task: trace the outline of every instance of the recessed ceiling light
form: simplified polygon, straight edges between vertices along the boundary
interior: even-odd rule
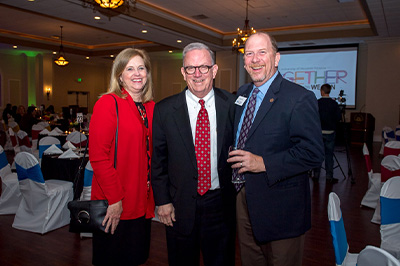
[[[87,55],[86,60],[89,60],[89,57]]]
[[[27,0],[30,2],[34,2],[36,0]]]
[[[171,50],[167,51],[170,53],[173,53],[173,51]]]
[[[15,49],[19,48],[15,45],[12,47]]]
[[[110,55],[111,58],[115,57],[113,56],[115,55]]]
[[[177,42],[178,43],[182,43],[182,40],[178,39]]]
[[[58,53],[54,51],[53,52],[54,55]]]
[[[99,16],[95,16],[94,19],[96,20],[100,20],[102,18]]]
[[[147,30],[142,30],[141,32],[145,34],[146,32],[147,34]]]

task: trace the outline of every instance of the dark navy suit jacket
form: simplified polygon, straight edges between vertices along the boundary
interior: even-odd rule
[[[320,166],[324,158],[324,154],[317,100],[313,93],[300,86],[285,79],[278,73],[267,92],[254,120],[245,145],[245,149],[257,155],[262,156],[266,167],[266,172],[258,173],[247,172],[245,176],[246,180],[245,189],[248,208],[253,231],[256,239],[262,243],[299,236],[311,228],[311,206],[309,182],[307,171]],[[237,94],[248,98],[254,85],[250,83],[240,87]],[[236,105],[235,116],[235,133],[245,104],[241,106]]]
[[[172,203],[175,209],[176,221],[173,226],[174,230],[187,235],[192,232],[195,220],[198,173],[196,157],[185,94],[186,88],[183,92],[164,99],[155,105],[153,120],[153,143],[152,166],[152,185],[156,206]],[[234,97],[231,93],[214,87],[217,124],[217,148],[218,174],[224,205],[225,218],[231,223],[235,224],[235,190],[231,180],[232,172],[231,167],[227,162],[229,146],[233,144]]]

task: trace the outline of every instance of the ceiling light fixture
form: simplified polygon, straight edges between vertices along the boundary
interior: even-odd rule
[[[66,58],[65,60],[65,54],[63,49],[62,40],[62,30],[63,26],[60,26],[61,30],[61,36],[60,38],[61,42],[59,52],[59,56],[53,61],[59,66],[65,66],[69,64],[69,62]]]
[[[123,4],[125,2],[122,0],[95,0],[95,2],[99,4],[102,8],[108,8],[112,9],[117,8]]]
[[[84,7],[93,9],[94,12],[98,12],[97,11],[106,16],[111,20],[111,17],[117,16],[121,14],[126,14],[130,12],[131,11],[135,11],[136,9],[136,2],[138,2],[138,0],[94,0],[96,1],[90,0],[81,0],[83,8]]]
[[[232,43],[232,47],[233,51],[238,51],[236,52],[244,53],[244,46],[247,40],[252,34],[256,33],[256,29],[255,31],[253,27],[250,28],[249,24],[248,15],[248,0],[246,0],[246,17],[244,26],[242,31],[239,27],[237,30],[237,38],[234,39]]]

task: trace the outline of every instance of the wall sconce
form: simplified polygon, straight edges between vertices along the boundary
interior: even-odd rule
[[[51,90],[49,86],[46,90],[47,99],[49,102],[49,98]]]

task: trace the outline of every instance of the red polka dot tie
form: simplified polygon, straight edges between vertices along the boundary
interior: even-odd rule
[[[209,120],[208,113],[204,106],[205,102],[201,99],[199,101],[201,108],[198,114],[196,126],[195,146],[195,150],[197,162],[198,172],[198,186],[197,190],[200,195],[204,195],[211,187],[211,174],[210,151],[210,125]]]

